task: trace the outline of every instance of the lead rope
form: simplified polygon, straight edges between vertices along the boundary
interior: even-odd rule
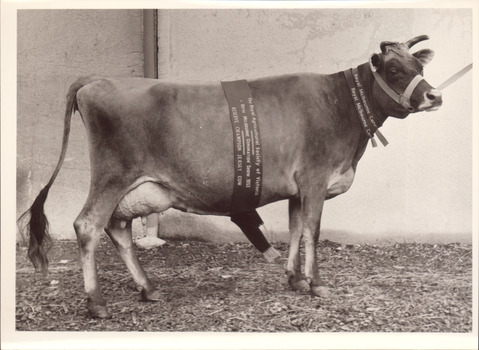
[[[442,90],[447,87],[467,73],[468,71],[472,69],[473,65],[473,63],[471,63],[465,67],[461,70],[459,71],[444,82],[437,87],[438,90]]]

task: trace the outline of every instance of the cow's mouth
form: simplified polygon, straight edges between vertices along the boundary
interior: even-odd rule
[[[430,112],[439,110],[442,105],[442,101],[438,101],[434,103],[425,103],[421,106],[418,107],[419,111],[421,111]]]
[[[427,101],[418,106],[417,110],[418,112],[423,111],[429,112],[433,111],[437,111],[442,105],[442,100],[436,100],[434,101]]]
[[[428,112],[436,111],[440,109],[441,105],[437,105],[435,106],[431,106],[424,109],[423,110],[423,111]]]

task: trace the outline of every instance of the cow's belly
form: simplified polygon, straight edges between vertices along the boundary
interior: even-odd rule
[[[355,173],[354,169],[351,166],[349,169],[341,173],[338,171],[332,174],[328,183],[327,195],[326,196],[327,199],[332,198],[347,191],[352,184],[354,179]]]
[[[206,211],[187,204],[183,201],[180,201],[176,195],[166,188],[157,183],[151,181],[141,182],[140,185],[132,189],[123,197],[113,213],[113,217],[126,221],[139,217],[145,217],[152,213],[158,213],[166,210],[171,207],[185,211],[200,214],[223,215],[228,215],[228,212],[218,212]],[[355,172],[351,166],[349,169],[342,173],[338,170],[332,174],[329,180],[326,198],[332,198],[347,191],[350,187],[354,179]]]

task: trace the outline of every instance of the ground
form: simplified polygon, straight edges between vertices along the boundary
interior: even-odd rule
[[[148,274],[163,295],[163,300],[156,302],[140,302],[136,287],[111,242],[105,238],[101,241],[98,257],[100,281],[112,315],[110,319],[90,319],[87,314],[82,275],[76,241],[56,241],[50,253],[50,269],[47,275],[35,272],[26,258],[26,248],[17,246],[16,315],[16,329],[42,331],[200,331],[289,332],[472,332],[472,246],[464,244],[449,244],[343,245],[323,240],[318,246],[320,272],[332,291],[332,298],[325,299],[293,291],[289,288],[283,268],[287,254],[287,244],[273,244],[281,252],[283,259],[269,265],[249,243],[220,244],[194,241],[169,241],[163,246],[149,250],[137,249],[138,256]]]

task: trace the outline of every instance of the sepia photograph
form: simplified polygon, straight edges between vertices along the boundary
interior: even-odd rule
[[[2,136],[2,349],[245,349],[478,349],[477,274],[477,150],[477,73],[476,2],[419,1],[407,4],[384,1],[360,2],[247,2],[198,1],[100,2],[86,8],[79,1],[35,2],[2,2],[1,128]]]

